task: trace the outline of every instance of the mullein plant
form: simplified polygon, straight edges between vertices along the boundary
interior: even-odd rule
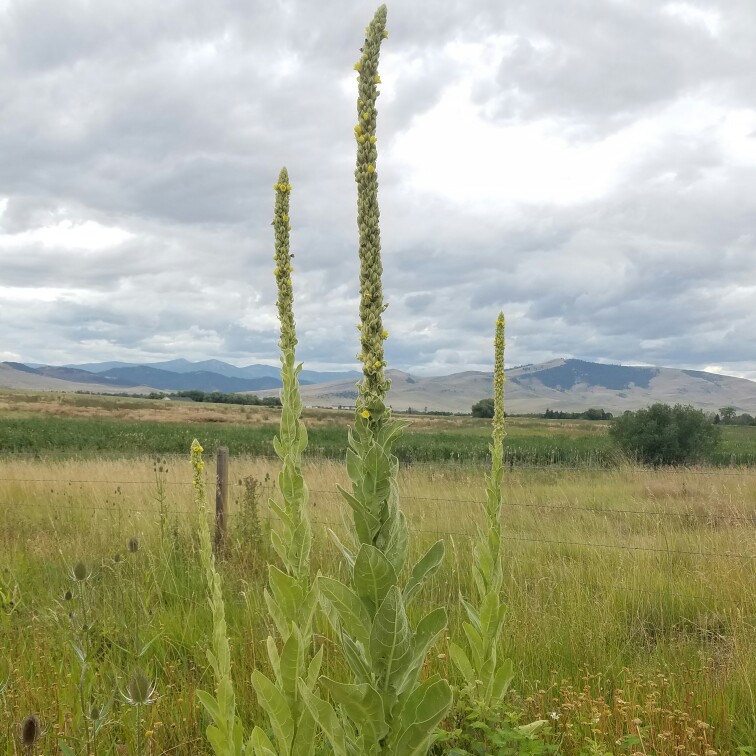
[[[243,741],[243,728],[236,711],[235,696],[231,672],[231,659],[227,631],[221,577],[216,566],[208,520],[207,498],[203,474],[204,462],[202,458],[203,447],[195,438],[191,446],[191,458],[195,504],[199,514],[199,539],[200,555],[208,587],[213,626],[212,646],[206,654],[213,671],[216,687],[214,696],[206,691],[198,691],[197,695],[213,722],[206,728],[206,735],[216,756],[241,756],[245,753]]]
[[[273,225],[275,232],[275,274],[278,291],[277,307],[280,324],[280,356],[283,387],[281,393],[282,407],[279,433],[274,440],[274,448],[281,461],[278,484],[282,502],[270,501],[270,507],[277,516],[280,526],[270,532],[272,545],[282,566],[269,565],[269,582],[263,596],[279,637],[267,638],[267,652],[273,672],[272,680],[256,669],[251,678],[260,704],[269,716],[272,738],[259,726],[253,730],[251,744],[256,756],[309,756],[314,753],[317,728],[312,714],[303,701],[299,686],[311,694],[317,680],[322,659],[322,648],[312,657],[313,618],[317,604],[317,592],[310,575],[310,554],[312,542],[312,530],[307,510],[308,492],[301,470],[302,455],[307,445],[307,431],[301,419],[302,405],[298,376],[303,366],[297,365],[295,351],[297,343],[293,310],[292,267],[289,240],[289,209],[291,186],[286,168],[282,168],[274,188],[276,195]]]
[[[503,578],[501,559],[501,530],[503,459],[505,430],[504,395],[505,380],[504,363],[505,335],[505,318],[500,312],[496,322],[494,345],[495,356],[494,373],[494,416],[490,449],[492,460],[490,474],[486,475],[486,499],[485,503],[486,529],[481,531],[474,547],[473,576],[477,603],[461,598],[469,621],[462,624],[468,643],[469,655],[459,644],[449,643],[450,658],[464,679],[470,695],[483,707],[497,706],[506,694],[513,678],[513,667],[511,659],[499,659],[497,647],[505,616],[505,608],[500,597]]]
[[[351,546],[336,540],[347,562],[349,583],[321,576],[317,580],[322,602],[339,635],[352,682],[343,683],[321,676],[320,683],[334,704],[317,696],[306,683],[300,682],[300,692],[337,756],[426,754],[434,738],[434,730],[450,706],[452,695],[448,683],[437,675],[419,680],[426,654],[447,625],[446,610],[437,607],[413,626],[406,610],[427,578],[437,570],[444,556],[443,542],[436,542],[414,567],[404,587],[399,586],[408,558],[408,528],[398,500],[397,480],[398,462],[392,450],[405,425],[392,417],[385,398],[390,385],[385,375],[384,342],[388,335],[382,324],[383,303],[376,162],[376,106],[380,44],[386,36],[386,6],[380,6],[368,28],[360,60],[355,65],[359,77],[358,123],[355,127],[357,153],[358,217],[361,295],[360,312],[362,379],[359,385],[355,426],[349,434],[347,465],[352,491],[341,491],[354,516],[349,526]]]

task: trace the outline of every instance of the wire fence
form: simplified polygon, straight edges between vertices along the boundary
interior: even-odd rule
[[[661,557],[701,560],[701,565],[720,560],[749,569],[756,563],[756,529],[756,508],[743,512],[692,509],[684,503],[675,509],[656,506],[649,508],[612,506],[610,501],[593,502],[589,505],[547,501],[523,501],[505,497],[502,539],[506,543],[543,548],[550,556],[554,549],[599,550],[627,555],[643,553]],[[656,520],[713,526],[732,526],[746,536],[737,538],[737,548],[717,549],[711,547],[685,548],[627,542],[614,542],[552,537],[539,531],[551,526],[551,518],[543,517],[538,520],[538,533],[513,532],[507,529],[507,513],[516,511],[616,520],[618,524],[630,518],[651,518]],[[410,512],[409,531],[417,536],[471,540],[479,537],[479,530],[471,512],[483,512],[484,500],[468,494],[443,496],[418,494],[400,489],[400,497],[403,502],[416,504],[424,519],[418,526]],[[153,490],[152,494],[138,493],[145,498],[143,504],[122,501],[96,504],[75,501],[71,498],[65,502],[56,501],[47,496],[38,496],[13,507],[13,515],[22,515],[26,511],[103,514],[109,517],[132,515],[159,519],[167,515],[188,519],[198,514],[194,508],[170,506],[162,513]],[[25,486],[52,486],[50,493],[63,489],[72,498],[71,486],[108,486],[114,488],[156,486],[158,479],[164,488],[188,493],[192,480],[168,480],[165,475],[138,475],[130,480],[91,476],[66,478],[52,475],[15,476],[6,474],[0,478],[0,483]],[[668,588],[629,586],[623,581],[622,590],[642,595],[711,603],[720,601],[719,591],[711,588],[705,592],[678,591]],[[531,465],[512,468],[517,470],[544,471],[559,474],[616,472],[624,475],[670,473],[650,468],[640,470]],[[742,476],[747,481],[756,475],[754,470],[686,469],[674,471],[678,474]],[[525,575],[513,569],[512,578],[533,585],[544,582],[557,584],[559,578],[549,573]],[[435,507],[450,516],[462,515],[452,528],[439,521],[434,528],[427,525],[429,510]],[[277,485],[257,481],[255,491],[258,503],[277,496]],[[347,510],[340,491],[335,488],[314,487],[308,490],[313,497],[332,497]],[[339,530],[344,527],[344,521],[315,514],[311,521],[314,526]],[[594,591],[613,590],[611,582],[584,582],[583,588]],[[280,463],[277,457],[233,458],[235,462]],[[277,519],[271,512],[261,511],[258,518],[268,527],[274,527]],[[243,494],[247,484],[243,479],[225,482],[228,488]],[[186,455],[161,455],[153,461],[180,461],[188,467]],[[43,464],[49,456],[13,455],[13,459],[26,458]],[[224,518],[233,519],[245,515],[241,507],[224,513]],[[436,464],[431,469],[437,472],[449,467]],[[56,455],[52,458],[58,461],[71,458]]]

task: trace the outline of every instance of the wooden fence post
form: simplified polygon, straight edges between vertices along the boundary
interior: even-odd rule
[[[216,512],[215,535],[215,546],[216,554],[220,554],[226,539],[227,531],[228,499],[229,478],[228,473],[229,452],[227,447],[218,447],[216,458],[216,468],[217,472],[216,481]]]

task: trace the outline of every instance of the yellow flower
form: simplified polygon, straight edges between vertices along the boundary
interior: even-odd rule
[[[374,82],[377,84],[381,84],[381,80],[380,75],[376,74],[374,78]]]
[[[205,449],[200,445],[198,441],[195,441],[193,445],[192,446],[191,451],[197,453],[202,453]]]
[[[358,138],[358,142],[362,144],[364,144],[366,140],[365,135],[359,135]]]
[[[370,138],[370,142],[371,144],[375,144],[377,140],[378,139],[374,136],[371,136]]]
[[[361,65],[361,61],[359,61],[354,64],[354,70],[356,71],[360,71],[362,66]]]
[[[277,191],[278,189],[279,191],[279,184],[274,184],[273,188]]]
[[[382,337],[383,339],[387,339],[389,335],[389,333],[387,330],[383,330],[382,333]]]
[[[374,364],[374,368],[380,368],[382,365],[381,361],[376,361]]]
[[[145,731],[145,736],[146,738],[150,738],[153,736],[154,732],[154,731],[150,729]]]
[[[367,172],[371,174],[375,172],[375,166],[371,164],[367,166]]]
[[[362,132],[362,128],[360,124],[359,123],[354,127],[354,131],[358,134],[361,134]]]
[[[364,410],[360,413],[363,418],[367,419],[370,417],[370,413],[368,410]]]
[[[383,37],[384,39],[388,38],[388,31],[384,30],[383,33]]]

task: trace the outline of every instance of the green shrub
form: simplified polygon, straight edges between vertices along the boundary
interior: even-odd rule
[[[472,417],[490,418],[494,417],[494,398],[487,398],[479,401],[472,406]]]
[[[712,423],[703,411],[688,406],[658,403],[634,412],[628,411],[613,421],[610,430],[610,435],[616,445],[624,452],[634,456],[641,462],[657,465],[663,464],[672,465],[702,461],[716,449],[721,433],[719,426]]]

